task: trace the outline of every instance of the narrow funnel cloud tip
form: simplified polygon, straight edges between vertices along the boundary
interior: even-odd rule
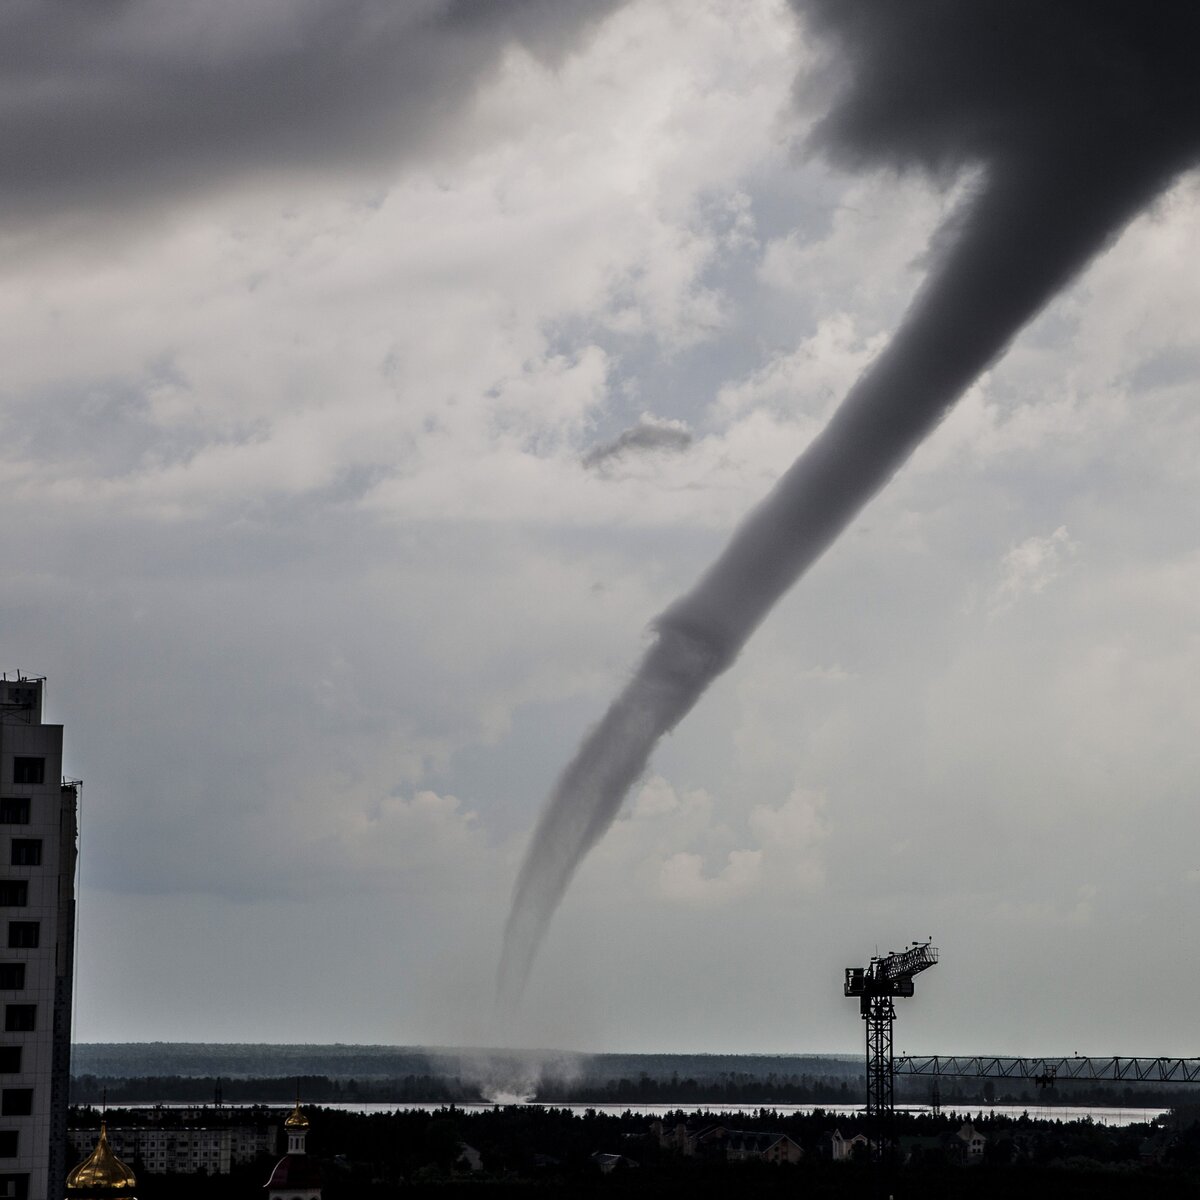
[[[655,639],[628,685],[568,764],[541,815],[517,881],[501,959],[500,1001],[515,1004],[551,917],[582,858],[609,827],[659,739],[686,715],[712,680],[731,664],[762,618],[895,472],[982,370],[998,358],[1024,325],[1184,169],[1195,163],[1200,139],[1200,88],[1189,56],[1200,30],[1200,4],[1022,0],[805,0],[794,5],[837,50],[843,90],[816,135],[826,152],[856,161],[935,168],[982,167],[981,184],[950,223],[932,266],[890,343],[850,390],[827,426],[739,528],[703,578],[655,622]]]
[[[506,929],[498,988],[501,1009],[507,1014],[519,998],[535,954],[550,919],[581,860],[612,823],[628,790],[643,772],[656,742],[688,712],[710,681],[727,666],[735,649],[714,630],[707,636],[674,626],[665,620],[636,674],[584,741],[559,780],[540,819],[519,876]]]

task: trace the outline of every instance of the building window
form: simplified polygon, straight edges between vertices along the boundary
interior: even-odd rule
[[[2,1045],[0,1049],[0,1074],[18,1074],[21,1070],[22,1047],[18,1045]]]
[[[18,1150],[18,1132],[15,1130],[0,1130],[0,1158],[13,1158],[17,1156]]]
[[[28,1200],[29,1192],[29,1173],[0,1173],[0,1196],[7,1200]]]
[[[44,784],[45,766],[45,757],[26,757],[16,756],[13,761],[13,782],[20,784]]]
[[[0,990],[19,990],[24,988],[26,964],[22,962],[0,962]]]
[[[0,799],[0,824],[28,824],[30,820],[30,801],[28,797],[9,797]]]
[[[16,880],[0,879],[0,907],[23,907],[28,905],[28,880]]]
[[[16,866],[39,866],[42,862],[42,840],[14,838],[11,845],[11,855],[10,864]]]
[[[33,949],[38,948],[40,941],[40,926],[38,921],[10,921],[8,925],[8,948],[16,948]]]
[[[4,1088],[0,1093],[0,1116],[31,1116],[33,1104],[33,1088]]]
[[[37,1006],[33,1004],[6,1004],[5,1009],[5,1032],[29,1032],[36,1030],[36,1016]]]

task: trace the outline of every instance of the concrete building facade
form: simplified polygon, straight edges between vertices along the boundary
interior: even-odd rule
[[[203,1171],[210,1175],[228,1174],[233,1165],[250,1162],[277,1152],[279,1125],[274,1123],[265,1126],[196,1124],[148,1119],[143,1123],[106,1126],[107,1139],[114,1153],[124,1160],[136,1164],[139,1170],[155,1174],[172,1173],[185,1174]],[[81,1158],[97,1140],[100,1130],[79,1128],[69,1132],[72,1154]]]
[[[69,1092],[79,783],[63,783],[62,765],[63,726],[42,724],[43,679],[5,676],[0,681],[0,1014],[0,1200],[47,1200],[60,1194],[68,1171],[66,1129]]]

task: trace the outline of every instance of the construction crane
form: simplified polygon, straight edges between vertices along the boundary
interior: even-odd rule
[[[866,968],[846,968],[844,995],[859,998],[861,1015],[866,1024],[866,1056],[867,1112],[877,1126],[876,1155],[884,1156],[890,1146],[894,1115],[893,1027],[895,1018],[894,998],[914,996],[914,976],[938,963],[938,950],[928,942],[913,944],[902,952],[873,957]]]
[[[1092,1082],[1148,1082],[1174,1084],[1200,1084],[1200,1058],[1093,1057],[1081,1055],[1054,1057],[976,1056],[902,1056],[894,1060],[894,1075],[1031,1080],[1040,1087],[1051,1086],[1062,1080],[1084,1080]]]

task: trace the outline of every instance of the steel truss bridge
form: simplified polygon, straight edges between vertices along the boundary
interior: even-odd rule
[[[1100,1082],[1148,1082],[1182,1084],[1200,1083],[1200,1058],[1154,1058],[1122,1057],[1100,1058],[1081,1056],[1042,1058],[991,1056],[918,1056],[900,1055],[893,1059],[893,1074],[911,1076],[1028,1079],[1044,1087],[1066,1079]]]

